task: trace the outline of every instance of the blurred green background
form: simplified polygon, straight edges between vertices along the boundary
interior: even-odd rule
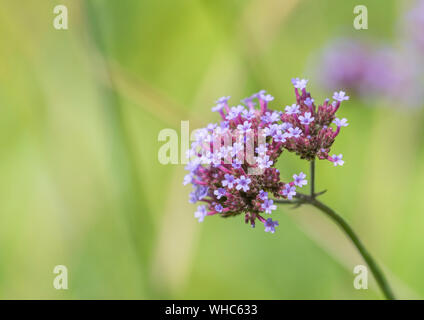
[[[351,244],[331,221],[313,208],[305,207],[295,210],[281,206],[274,215],[281,224],[274,236],[245,225],[241,216],[231,219],[210,217],[201,225],[193,217],[195,206],[188,203],[189,187],[182,187],[183,165],[161,165],[157,159],[159,131],[165,128],[179,129],[181,120],[190,120],[191,130],[219,119],[209,111],[217,97],[231,94],[233,103],[261,89],[266,89],[277,98],[270,106],[278,110],[295,101],[290,80],[294,76],[309,77],[311,73],[307,66],[311,55],[334,37],[353,30],[353,8],[358,1],[314,0],[130,0],[115,1],[77,0],[22,1],[0,0],[0,299],[11,299],[371,299],[382,297],[370,273],[369,291],[353,289],[353,266],[364,263]],[[317,163],[317,189],[329,189],[322,198],[348,220],[383,267],[399,298],[424,298],[423,210],[424,170],[423,111],[359,103],[353,98],[340,109],[339,115],[348,118],[350,123],[337,140],[333,152],[345,154],[346,166],[337,169],[327,162]],[[393,41],[396,20],[405,7],[405,1],[374,0],[360,2],[368,6],[369,30],[355,31],[355,35]],[[308,168],[307,164],[285,153],[278,164],[283,179]],[[53,29],[53,9],[58,3],[68,6],[69,31]],[[55,290],[53,268],[57,265],[66,265],[69,273],[69,290]],[[317,102],[333,93],[323,92],[312,80],[309,87]]]

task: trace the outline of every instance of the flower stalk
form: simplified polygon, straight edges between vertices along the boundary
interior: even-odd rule
[[[315,198],[315,159],[314,159],[310,161],[310,174],[311,178],[310,179],[311,183],[310,184],[310,193],[312,198]]]
[[[294,204],[297,206],[304,204],[309,204],[318,209],[328,216],[330,218],[340,227],[353,243],[369,267],[376,281],[387,300],[394,300],[395,297],[388,282],[381,269],[376,262],[357,235],[347,222],[331,208],[315,198],[324,192],[316,194],[315,191],[315,163],[313,159],[310,163],[310,180],[311,184],[310,188],[311,192],[310,195],[299,193],[297,193],[294,200],[275,200],[274,202],[278,204]]]

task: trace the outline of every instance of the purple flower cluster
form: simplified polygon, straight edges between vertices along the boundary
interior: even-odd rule
[[[350,98],[342,91],[334,93],[332,102],[327,98],[322,105],[316,105],[310,93],[306,91],[307,79],[292,79],[295,89],[296,103],[286,107],[285,112],[272,110],[267,106],[274,98],[262,91],[243,100],[244,104],[232,107],[228,105],[229,97],[220,98],[212,111],[220,113],[222,119],[221,123],[211,124],[195,132],[195,139],[187,153],[189,160],[186,168],[189,172],[184,179],[184,184],[192,183],[194,189],[190,194],[190,203],[200,202],[205,204],[198,206],[195,216],[201,223],[206,216],[215,215],[226,217],[244,214],[245,222],[254,227],[257,219],[264,224],[266,232],[274,233],[279,222],[263,218],[263,214],[270,214],[277,208],[270,196],[279,199],[292,199],[296,194],[296,189],[307,185],[306,176],[303,172],[293,175],[293,182],[280,182],[280,171],[274,167],[283,150],[296,153],[303,159],[312,160],[316,158],[330,160],[335,166],[343,164],[342,155],[329,155],[330,149],[341,128],[348,125],[346,119],[337,119],[335,114],[342,102]],[[257,102],[260,108],[254,108]]]
[[[301,82],[303,80],[293,79],[297,103],[285,108],[286,112],[282,114],[281,118],[283,122],[288,129],[286,135],[286,140],[282,146],[289,151],[294,152],[303,159],[312,160],[316,157],[320,159],[327,159],[335,163],[335,158],[329,156],[330,149],[341,128],[348,125],[347,119],[341,119],[336,118],[335,114],[342,102],[349,99],[343,91],[335,92],[333,96],[333,100],[332,104],[327,98],[322,105],[315,105],[314,100],[305,88],[306,84]],[[336,125],[334,130],[331,126],[332,122]]]

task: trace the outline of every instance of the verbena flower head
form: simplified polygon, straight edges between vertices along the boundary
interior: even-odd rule
[[[280,181],[280,171],[274,167],[284,150],[295,153],[303,159],[312,160],[317,158],[330,161],[336,166],[343,165],[342,155],[329,155],[331,147],[341,128],[348,125],[346,118],[336,118],[335,114],[343,101],[350,99],[344,91],[334,92],[332,103],[328,98],[318,106],[306,88],[308,80],[296,78],[292,80],[296,99],[295,103],[287,106],[284,111],[271,109],[268,104],[275,99],[263,90],[243,100],[243,104],[231,108],[228,103],[229,97],[220,98],[212,110],[221,114],[221,122],[217,124],[210,124],[196,132],[195,139],[187,153],[189,162],[186,168],[189,172],[185,177],[183,184],[193,184],[193,190],[190,194],[190,203],[203,202],[194,215],[201,223],[206,216],[217,215],[224,217],[235,216],[243,214],[245,222],[255,227],[257,220],[263,223],[266,232],[274,233],[278,222],[264,217],[277,209],[273,199],[293,199],[296,195],[296,190],[307,184],[306,175],[302,172],[293,175],[293,181],[286,182]]]

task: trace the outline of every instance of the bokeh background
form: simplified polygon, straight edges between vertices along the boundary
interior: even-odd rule
[[[371,275],[368,290],[353,289],[353,266],[364,263],[351,244],[331,221],[313,208],[304,207],[294,210],[283,206],[274,213],[281,225],[274,235],[245,225],[241,216],[229,220],[211,216],[201,225],[193,217],[195,206],[188,203],[189,187],[182,187],[184,165],[161,165],[157,160],[159,131],[165,128],[180,130],[180,120],[190,120],[190,128],[195,129],[219,118],[209,111],[217,97],[231,94],[233,103],[263,88],[276,97],[271,106],[279,110],[295,101],[290,79],[297,76],[311,78],[309,87],[318,102],[340,89],[323,90],[314,72],[314,55],[335,38],[347,36],[382,41],[395,46],[399,42],[398,19],[412,2],[388,0],[360,1],[368,7],[369,30],[356,31],[352,27],[354,0],[124,0],[120,1],[80,0],[17,1],[0,0],[0,299],[373,299],[382,297]],[[317,188],[329,190],[322,198],[348,220],[383,267],[398,298],[424,298],[424,200],[424,157],[422,104],[412,108],[378,99],[357,99],[351,94],[351,100],[344,104],[338,115],[349,119],[350,126],[343,131],[333,148],[334,153],[344,153],[345,166],[335,168],[328,162],[317,163]],[[278,164],[284,179],[307,168],[307,164],[285,153]],[[69,31],[53,29],[53,8],[58,4],[66,4],[69,15]],[[53,268],[57,265],[66,265],[69,273],[69,290],[53,289]]]

